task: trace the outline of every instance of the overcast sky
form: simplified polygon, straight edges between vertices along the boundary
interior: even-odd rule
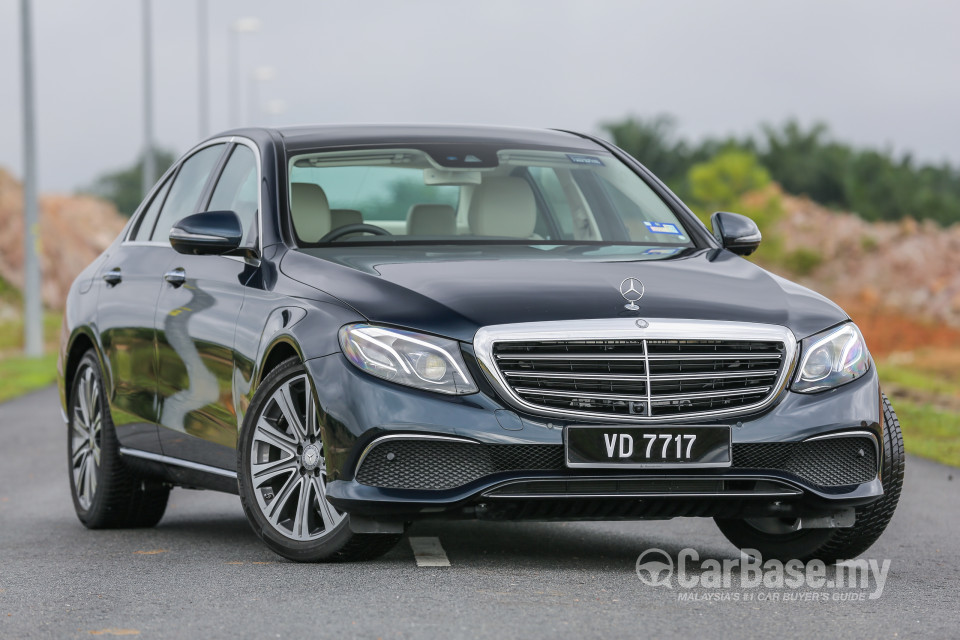
[[[393,122],[459,122],[569,128],[596,132],[600,122],[629,115],[675,114],[684,135],[740,133],[794,116],[805,122],[825,120],[840,140],[910,152],[925,160],[960,162],[960,3],[950,0],[806,0],[799,2],[716,0],[653,2],[602,0],[427,1],[209,0],[210,134],[228,127],[228,30],[238,17],[259,17],[261,30],[239,37],[239,62],[244,75],[240,113],[244,123]],[[101,172],[129,164],[142,149],[141,2],[134,0],[33,0],[37,84],[40,191],[67,191],[87,185]],[[153,0],[156,136],[159,144],[181,153],[199,139],[197,73],[197,0]],[[19,0],[0,0],[0,165],[20,174],[22,155],[19,31]],[[261,103],[282,99],[286,111],[274,116],[250,107],[249,77],[261,64],[275,68],[275,78],[259,83]]]

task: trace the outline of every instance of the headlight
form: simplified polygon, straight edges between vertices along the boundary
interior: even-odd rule
[[[842,326],[807,338],[802,341],[802,351],[803,355],[798,372],[792,387],[793,391],[811,393],[837,387],[859,378],[870,369],[870,357],[861,334],[854,323],[848,323]]]
[[[341,327],[339,338],[342,351],[352,364],[371,375],[400,384],[441,393],[463,395],[477,392],[477,388],[466,370],[457,342],[450,340],[398,329],[389,329],[363,324],[355,324]]]

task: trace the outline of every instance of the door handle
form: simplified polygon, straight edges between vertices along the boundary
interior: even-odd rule
[[[175,287],[183,285],[186,279],[186,275],[183,268],[177,268],[171,270],[164,274],[164,279],[170,284]]]
[[[116,267],[102,274],[102,279],[110,286],[114,286],[118,284],[122,281],[122,275],[120,267]]]

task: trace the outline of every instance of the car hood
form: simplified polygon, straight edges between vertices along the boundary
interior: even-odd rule
[[[847,319],[845,312],[821,295],[781,278],[725,250],[673,250],[614,257],[591,257],[589,251],[555,258],[548,250],[541,255],[494,254],[419,249],[358,247],[335,252],[331,250],[291,251],[282,258],[280,269],[285,275],[340,299],[371,322],[400,326],[471,342],[479,327],[499,324],[624,317],[692,319],[762,323],[787,326],[800,339]],[[645,285],[638,311],[627,310],[620,292],[621,283],[632,276]]]

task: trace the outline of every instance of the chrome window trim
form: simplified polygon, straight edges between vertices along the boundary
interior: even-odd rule
[[[204,472],[236,480],[238,476],[236,472],[172,457],[129,448],[121,447],[120,452],[121,454],[167,464]]]
[[[795,367],[798,353],[798,341],[791,330],[783,326],[757,323],[660,318],[644,318],[648,323],[648,328],[639,328],[636,323],[637,318],[624,318],[558,321],[493,325],[480,328],[475,335],[473,342],[475,353],[487,378],[506,402],[519,410],[537,415],[575,420],[645,423],[667,422],[671,423],[701,420],[705,417],[735,417],[763,410],[778,400],[784,391]],[[728,409],[699,412],[688,415],[637,416],[612,415],[581,411],[557,409],[550,410],[527,402],[515,393],[497,367],[493,354],[494,344],[502,342],[591,340],[608,339],[656,340],[660,339],[719,340],[769,340],[782,341],[785,346],[782,369],[770,393],[760,402]]]
[[[263,179],[262,160],[259,148],[254,141],[242,136],[221,136],[198,144],[182,155],[166,173],[158,180],[132,217],[125,230],[122,246],[160,246],[172,248],[169,242],[153,241],[133,241],[129,239],[132,231],[141,216],[146,214],[144,204],[151,202],[159,186],[163,185],[167,176],[173,171],[179,168],[183,161],[204,148],[218,144],[241,144],[251,149],[255,155],[257,170],[257,221],[258,239],[256,248],[259,256],[263,254],[263,228],[262,221]],[[225,256],[242,261],[243,258],[232,256]]]
[[[378,437],[373,440],[365,447],[356,464],[354,474],[359,471],[365,459],[372,449],[382,442],[390,440],[426,440],[449,441],[478,445],[482,444],[474,440],[453,436],[446,436],[426,434],[405,433],[403,434],[391,434]]]

